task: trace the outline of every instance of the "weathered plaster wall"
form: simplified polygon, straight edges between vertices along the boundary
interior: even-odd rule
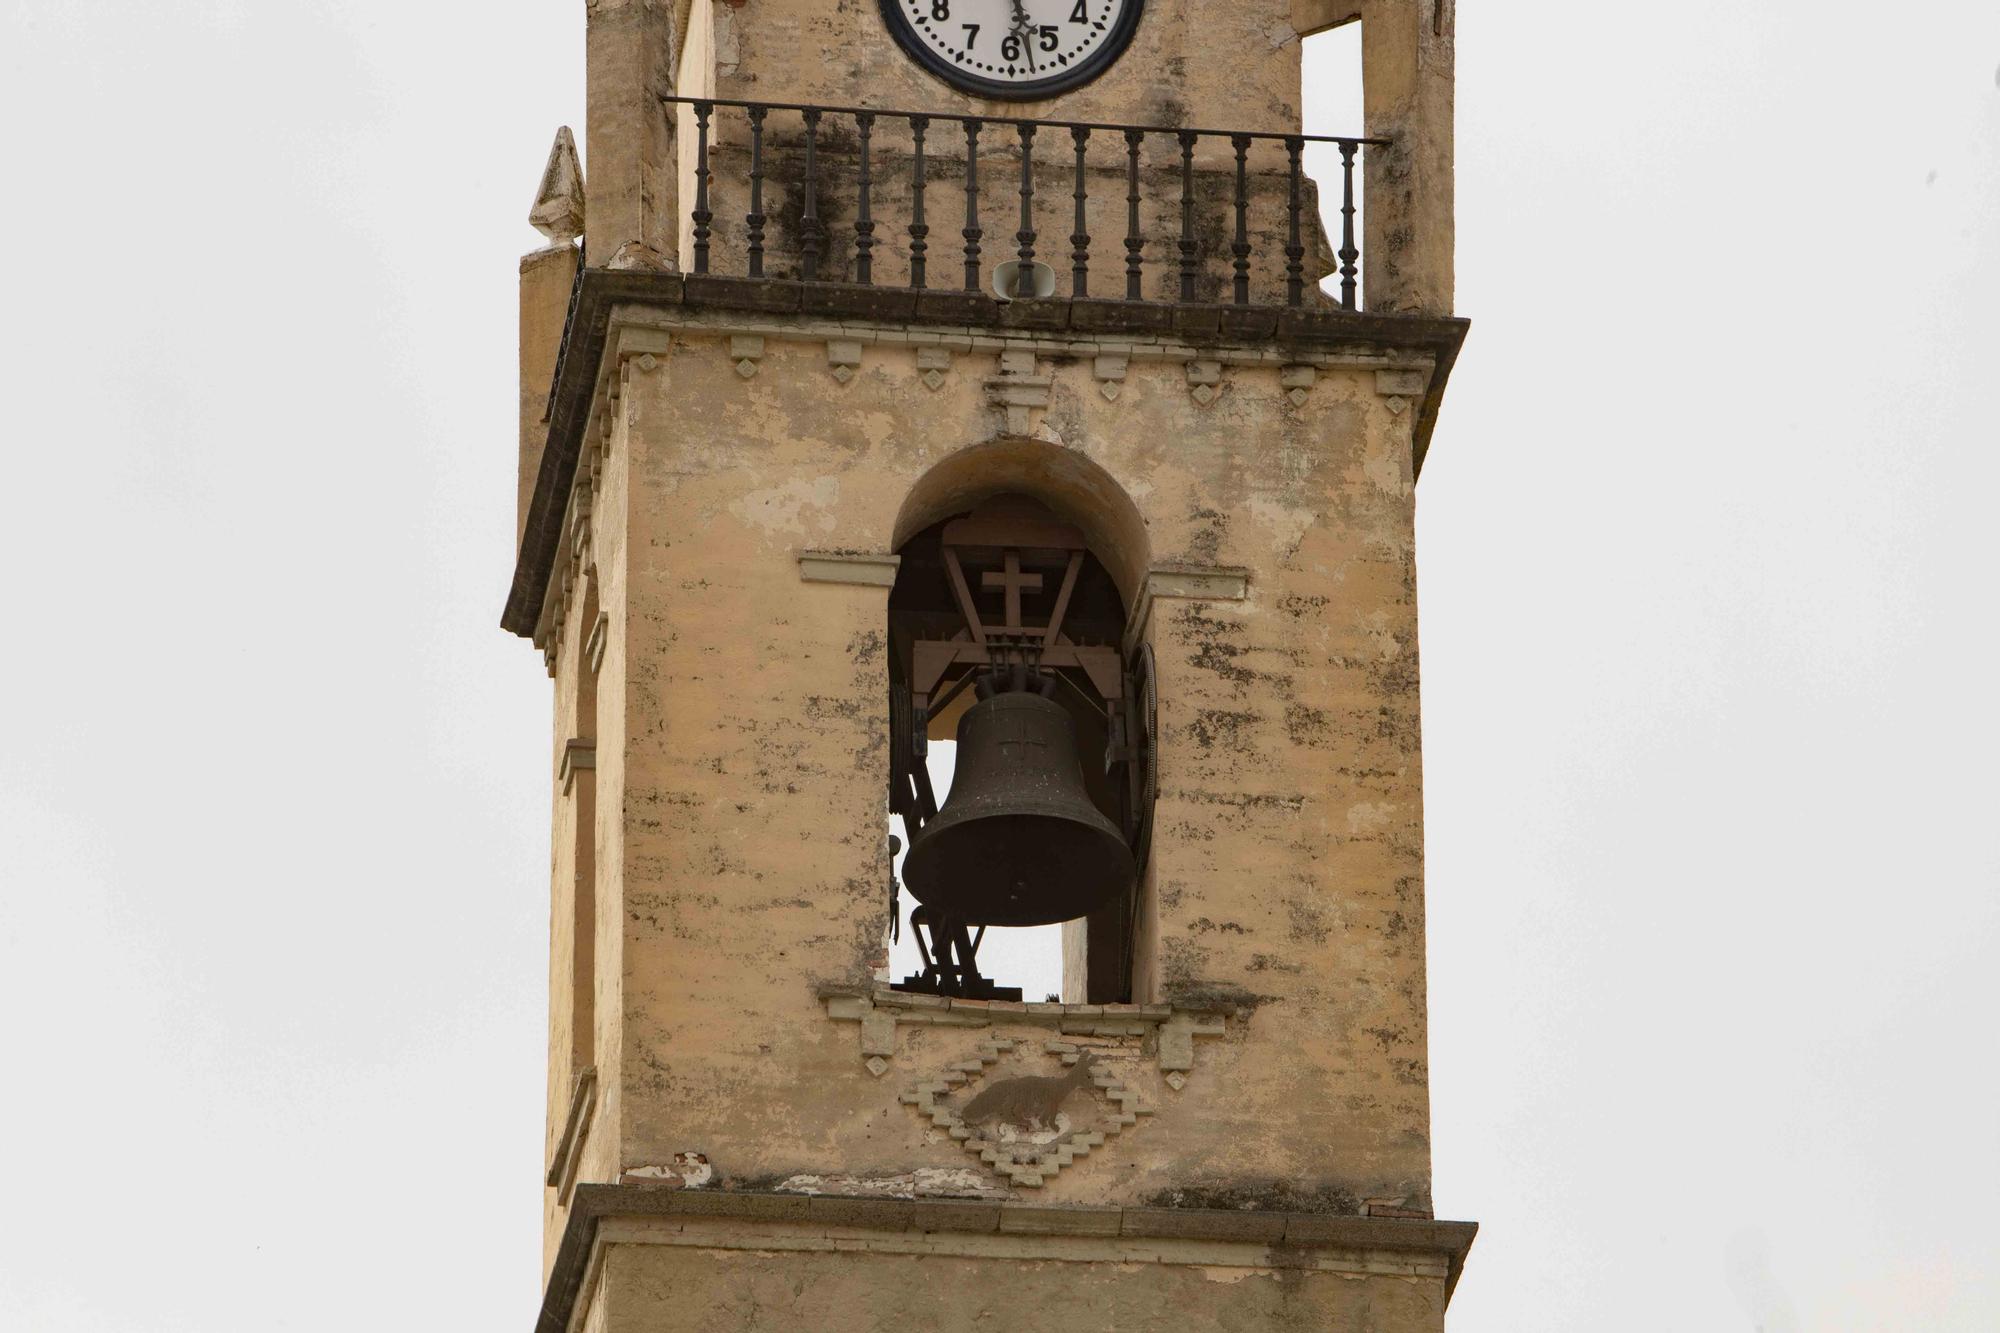
[[[598,673],[595,1099],[576,1178],[606,1182],[703,1154],[722,1188],[1006,1196],[1058,1203],[1349,1210],[1430,1207],[1413,525],[1411,368],[1361,350],[1307,373],[1264,345],[1164,356],[1099,345],[928,338],[900,328],[678,326],[662,312],[627,314],[633,327],[612,338],[542,633],[556,679],[558,757],[589,636],[580,582],[591,570],[609,628]],[[1159,660],[1163,738],[1158,836],[1138,926],[1136,1012],[1036,1014],[996,1007],[886,1016],[869,994],[886,910],[884,586],[801,581],[801,550],[888,552],[911,520],[911,494],[936,491],[958,457],[1090,524],[1074,458],[1129,497],[1145,534],[1114,552]],[[1299,129],[1299,33],[1362,17],[1368,132],[1397,140],[1369,157],[1365,261],[1372,310],[1446,312],[1451,306],[1451,0],[1153,0],[1132,50],[1104,79],[1048,105],[964,100],[922,72],[885,34],[872,0],[589,0],[588,255],[592,266],[671,266],[686,258],[692,155],[656,99],[666,93],[1282,131]],[[762,1228],[756,1244],[610,1244],[583,1328],[741,1326],[1009,1319],[1025,1328],[1155,1327],[1198,1305],[1230,1326],[1432,1330],[1442,1326],[1443,1275],[1388,1269],[1306,1273],[1287,1263],[998,1248],[917,1254]],[[967,1064],[994,1078],[1056,1073],[1082,1049],[1102,1070],[1094,1116],[1130,1112],[1094,1148],[1036,1187],[989,1170],[926,1110],[926,1082]],[[551,1147],[569,1114],[572,802],[556,796],[550,1088]],[[540,458],[539,408],[569,275],[552,261],[523,265],[523,484]],[[1176,192],[1160,147],[1147,158],[1148,295],[1169,296]],[[1120,187],[1093,184],[1093,292],[1122,295]],[[1067,186],[1054,163],[1037,186],[1050,208],[1039,249],[1068,291]],[[1012,254],[1014,164],[993,156],[986,265]],[[958,284],[957,200],[936,189],[932,286]],[[718,143],[718,249],[741,245],[735,140]],[[1271,252],[1277,165],[1259,150],[1254,244]],[[902,237],[885,224],[876,280],[907,276]],[[1240,592],[1172,596],[1186,568]],[[545,1219],[551,1261],[569,1211],[551,1189]],[[1226,196],[1225,161],[1203,156],[1205,199]],[[890,134],[877,189],[905,198]],[[852,220],[839,185],[826,195],[830,229]],[[1307,237],[1309,277],[1331,266],[1322,238]],[[1200,295],[1212,300],[1223,269],[1209,264]],[[939,1291],[999,1293],[950,1305]]]
[[[673,0],[586,0],[587,115],[585,152],[588,169],[587,262],[595,268],[613,264],[654,267],[672,263],[678,224],[678,166],[671,134],[657,98],[674,92],[674,63],[678,47]]]
[[[518,406],[520,427],[518,461],[517,546],[522,537],[547,438],[547,423],[544,415],[578,257],[575,246],[561,245],[532,252],[521,259],[519,266],[519,309]]]
[[[715,5],[719,97],[1062,118],[1125,123],[1211,125],[1234,129],[1285,131],[1297,129],[1300,114],[1299,37],[1291,22],[1290,0],[1150,0],[1127,54],[1091,84],[1050,101],[1023,103],[968,97],[927,73],[898,47],[883,23],[875,0],[852,0],[832,6],[820,0],[727,0]]]
[[[1245,570],[1242,601],[1156,600],[1150,622],[1162,683],[1162,795],[1140,996],[1228,1014],[1183,1090],[1168,1087],[1138,1040],[1106,1053],[1151,1104],[1149,1118],[1043,1187],[1048,1197],[1079,1202],[1215,1201],[1352,1208],[1369,1199],[1429,1204],[1409,410],[1370,363],[1320,371],[1308,389],[1277,364],[1208,370],[1135,357],[1114,381],[1095,357],[1033,357],[1049,403],[1009,426],[998,350],[961,350],[929,389],[910,345],[764,337],[759,345],[681,329],[658,355],[625,359],[592,527],[599,564],[618,551],[602,593],[613,627],[601,687],[607,711],[598,780],[602,808],[622,812],[622,849],[605,848],[606,899],[624,903],[606,959],[617,957],[622,1025],[601,1135],[593,1138],[589,1180],[701,1151],[726,1185],[768,1187],[809,1172],[884,1177],[978,1165],[897,1097],[927,1071],[965,1059],[980,1032],[908,1028],[879,1079],[860,1063],[855,1025],[829,1019],[814,986],[869,981],[884,944],[885,588],[800,582],[801,549],[889,550],[906,495],[942,459],[992,436],[1042,438],[1041,449],[1082,453],[1120,483],[1145,518],[1153,563]],[[1051,1058],[1029,1049],[1021,1071]]]
[[[570,1113],[572,1094],[579,1068],[574,1033],[578,978],[573,970],[578,920],[576,901],[578,839],[584,833],[579,818],[581,802],[576,782],[563,783],[561,768],[567,742],[579,733],[577,675],[585,666],[581,659],[586,635],[576,629],[583,615],[583,597],[578,597],[571,611],[571,625],[558,656],[556,700],[550,767],[553,797],[551,863],[549,1050],[546,1129],[543,1158],[545,1168],[555,1162]],[[560,1230],[560,1198],[553,1188],[544,1195],[545,1251]],[[594,828],[586,836],[596,839]]]
[[[564,744],[580,733],[578,673],[590,670],[594,617],[585,610],[590,588],[607,628],[596,651],[596,744],[590,776],[596,819],[591,833],[595,854],[594,946],[591,951],[592,1025],[591,1055],[597,1074],[572,1175],[581,1182],[616,1180],[621,1159],[618,1124],[622,1106],[622,868],[625,840],[626,737],[631,725],[627,707],[627,635],[614,631],[629,615],[625,525],[618,518],[628,502],[627,445],[622,417],[614,411],[602,414],[571,505],[571,519],[559,558],[555,627],[549,641],[555,700],[552,770],[555,794],[552,862],[550,1068],[547,1149],[554,1153],[569,1120],[578,1065],[570,1053],[576,1000],[571,962],[575,955],[574,851],[579,835],[576,792],[565,793],[558,775]],[[552,1262],[568,1213],[559,1188],[548,1188],[544,1198],[544,1262]]]
[[[1455,100],[1455,0],[1355,0],[1363,21],[1364,102],[1368,136],[1392,139],[1392,147],[1370,154],[1363,261],[1369,308],[1381,312],[1450,313],[1453,307],[1455,238],[1454,133]]]

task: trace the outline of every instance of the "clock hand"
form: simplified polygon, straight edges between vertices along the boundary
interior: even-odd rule
[[[1015,15],[1014,33],[1019,39],[1031,73],[1038,72],[1034,56],[1034,33],[1030,17],[1026,9],[1025,0],[1013,0]]]

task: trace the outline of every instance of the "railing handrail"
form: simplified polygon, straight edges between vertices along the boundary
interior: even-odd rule
[[[929,227],[925,214],[926,138],[933,128],[962,130],[965,140],[962,245],[965,291],[980,291],[987,230],[980,216],[980,139],[987,130],[1017,136],[1020,161],[1018,259],[1009,263],[1017,297],[1029,297],[1038,283],[1037,243],[1035,138],[1045,130],[1074,142],[1073,297],[1088,297],[1088,144],[1095,135],[1123,140],[1127,191],[1126,300],[1144,300],[1141,153],[1148,138],[1170,137],[1178,146],[1179,232],[1170,249],[1178,254],[1178,302],[1196,303],[1205,266],[1220,250],[1204,242],[1198,222],[1196,151],[1204,139],[1226,141],[1234,150],[1234,238],[1229,244],[1233,305],[1247,306],[1252,300],[1251,149],[1257,142],[1282,144],[1287,164],[1287,230],[1284,239],[1286,305],[1301,306],[1307,289],[1303,231],[1304,154],[1308,144],[1332,144],[1341,159],[1341,242],[1337,255],[1343,308],[1357,309],[1359,247],[1355,233],[1355,168],[1361,150],[1389,140],[1242,130],[1233,131],[944,112],[931,113],[798,103],[668,95],[659,97],[663,116],[691,109],[695,130],[690,271],[708,276],[715,228],[712,151],[718,111],[744,111],[749,125],[749,207],[744,216],[748,278],[763,278],[766,235],[764,204],[766,126],[773,112],[798,115],[803,130],[797,242],[800,279],[817,283],[823,253],[838,265],[845,250],[827,254],[828,242],[839,243],[820,213],[820,133],[827,119],[852,119],[856,132],[858,207],[852,226],[855,279],[873,286],[877,223],[872,210],[874,128],[878,122],[905,121],[911,133],[912,214],[908,228],[911,289],[926,289]]]
[[[1355,147],[1388,147],[1394,141],[1377,137],[1334,136],[1268,131],[1251,131],[1000,116],[971,113],[924,111],[867,107],[662,95],[659,99],[662,104],[738,109],[870,116],[898,120],[921,120],[928,122],[978,123],[982,126],[1023,126],[1118,133],[1185,134],[1204,137],[1306,143],[1326,143]]]

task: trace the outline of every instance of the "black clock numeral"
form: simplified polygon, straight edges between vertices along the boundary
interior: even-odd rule
[[[890,0],[874,0],[906,53],[930,73],[961,90],[982,96],[1036,100],[1078,87],[1102,73],[1129,45],[1145,0]],[[857,8],[857,0],[839,0],[835,8]],[[991,28],[991,40],[981,44]]]

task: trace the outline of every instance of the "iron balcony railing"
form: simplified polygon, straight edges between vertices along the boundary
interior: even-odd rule
[[[1005,255],[1008,237],[986,229],[996,170],[1012,180],[997,190],[1019,214],[1011,254],[1023,295],[1045,238],[1037,199],[1064,194],[1071,295],[1091,296],[1095,233],[1122,232],[1123,299],[1274,305],[1282,269],[1283,303],[1298,308],[1329,270],[1338,271],[1341,307],[1357,309],[1356,172],[1364,151],[1388,140],[896,111],[816,105],[674,97],[662,99],[693,142],[694,196],[683,236],[684,261],[695,275],[714,272],[719,261],[736,276],[896,285],[924,291],[931,285],[935,221],[958,222],[964,291],[986,291],[989,243]],[[1333,144],[1340,159],[1340,241],[1334,250],[1322,239],[1315,183],[1303,167],[1307,144]],[[938,207],[940,186],[962,195],[962,205]],[[901,214],[885,229],[884,211]]]

